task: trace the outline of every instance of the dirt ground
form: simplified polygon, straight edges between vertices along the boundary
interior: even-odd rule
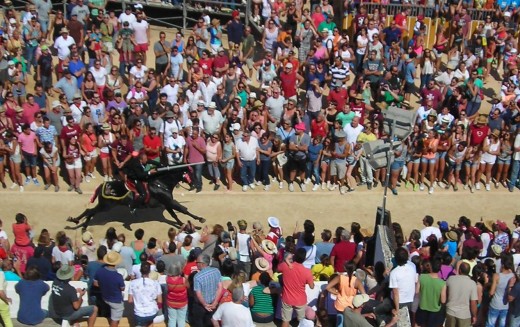
[[[226,193],[222,189],[216,192],[212,192],[212,186],[205,181],[204,189],[200,194],[190,193],[183,189],[174,190],[174,196],[193,213],[206,218],[209,226],[218,223],[225,225],[228,220],[234,223],[239,219],[244,219],[250,223],[260,221],[266,226],[267,216],[275,216],[279,218],[286,234],[291,234],[297,221],[302,225],[304,219],[313,219],[318,231],[324,228],[334,229],[340,225],[348,228],[352,222],[357,221],[364,227],[373,228],[377,206],[381,205],[383,198],[383,190],[381,186],[370,191],[360,188],[353,192],[343,196],[337,192],[322,191],[312,192],[309,184],[307,193],[302,193],[297,185],[294,193],[288,192],[286,182],[283,191],[273,185],[270,192],[265,192],[259,187],[246,193],[241,192],[239,185],[234,185],[234,192]],[[414,192],[400,187],[398,197],[388,193],[387,209],[391,211],[393,221],[401,223],[406,234],[414,228],[420,228],[423,215],[430,214],[437,220],[446,220],[453,225],[462,214],[474,221],[482,219],[502,219],[511,223],[514,215],[519,213],[518,190],[511,194],[501,186],[498,190],[493,189],[489,192],[482,190],[473,194],[462,188],[457,192],[436,189],[434,194],[430,195],[425,192]],[[5,230],[10,233],[15,214],[20,211],[26,214],[37,235],[42,228],[47,228],[53,234],[68,225],[65,220],[69,216],[79,215],[89,204],[89,198],[101,179],[98,174],[98,178],[89,183],[82,183],[83,195],[66,192],[65,182],[61,181],[62,190],[58,193],[31,185],[26,187],[25,193],[7,190],[0,190],[0,217],[3,221]],[[134,230],[140,227],[146,230],[145,238],[154,236],[161,240],[166,239],[166,232],[169,226],[163,223],[154,222],[154,217],[149,217],[150,222],[131,225]],[[122,227],[121,223],[114,217],[115,222],[89,228],[97,238],[101,238],[108,226],[114,226],[118,232],[132,233]],[[498,81],[490,81],[486,86],[489,92],[499,87]],[[152,27],[152,45],[158,38],[160,28]],[[153,54],[149,50],[147,63],[147,67],[153,67]],[[486,100],[480,112],[488,113],[490,105]],[[80,240],[80,232],[68,232],[71,237]],[[172,39],[174,31],[165,29],[168,41]],[[181,219],[185,222],[187,217],[180,215]],[[417,102],[415,97],[411,103]]]

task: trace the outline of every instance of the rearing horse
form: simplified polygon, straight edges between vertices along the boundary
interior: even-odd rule
[[[162,207],[177,221],[165,221],[176,227],[180,228],[183,224],[177,215],[175,211],[188,215],[203,224],[206,220],[189,212],[187,208],[174,199],[172,193],[177,184],[182,181],[190,182],[189,169],[187,165],[181,166],[170,166],[158,168],[156,173],[149,176],[148,183],[148,187],[150,198],[148,202],[144,208],[137,210],[143,210]],[[128,190],[123,181],[115,181],[111,182],[105,182],[97,187],[90,201],[92,204],[98,197],[98,204],[93,208],[87,209],[75,218],[70,217],[66,220],[78,224],[68,229],[75,229],[82,228],[84,231],[88,226],[91,220],[96,214],[107,211],[117,206],[124,206],[128,207],[134,199],[134,192]],[[84,222],[80,224],[81,219],[85,218]],[[129,212],[129,218],[133,215]]]

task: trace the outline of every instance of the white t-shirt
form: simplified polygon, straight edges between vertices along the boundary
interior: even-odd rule
[[[191,244],[193,248],[198,247],[200,246],[200,242],[201,236],[198,232],[195,232],[191,234],[188,234],[184,232],[182,232],[177,235],[176,240],[177,241],[181,243],[183,243],[186,236],[188,235],[192,236],[192,242]]]
[[[73,38],[69,36],[68,35],[66,39],[62,36],[60,36],[55,40],[54,47],[58,53],[58,57],[60,60],[64,60],[66,58],[70,55],[70,51],[69,47],[74,44],[75,44],[75,42]]]
[[[248,161],[255,160],[256,158],[256,151],[259,146],[258,145],[258,141],[255,137],[250,137],[249,142],[246,142],[241,139],[237,142],[236,146],[236,150],[238,153],[241,160]]]
[[[128,294],[133,296],[134,310],[135,315],[142,317],[146,317],[154,315],[158,312],[157,297],[162,294],[161,287],[158,281],[153,280],[149,278],[140,278],[131,281],[129,287]]]
[[[364,55],[366,52],[366,48],[368,44],[369,40],[367,36],[367,38],[364,38],[360,35],[359,35],[356,40],[357,40],[357,44],[359,44],[359,45],[356,50],[357,53],[361,55]]]
[[[106,69],[104,67],[100,67],[100,68],[96,70],[95,67],[92,67],[88,70],[92,73],[96,83],[99,86],[104,86],[106,83],[106,77],[108,73]]]
[[[134,31],[135,40],[137,44],[147,44],[149,40],[148,41],[147,31],[149,27],[149,25],[147,21],[143,20],[141,20],[141,22],[136,21],[131,24],[131,27]]]
[[[175,138],[172,136],[168,137],[166,143],[167,141],[167,147],[171,150],[176,150],[181,149],[181,153],[168,153],[167,156],[169,160],[170,161],[179,162],[182,158],[184,146],[186,145],[185,138],[179,135]]]
[[[135,278],[136,279],[140,279],[142,276],[141,271],[140,273],[141,264],[134,264],[132,267],[132,274]],[[156,265],[152,265],[154,264],[150,265],[150,271],[157,271],[156,269]]]
[[[147,73],[148,69],[146,66],[142,65],[140,69],[135,64],[130,70],[130,74],[133,75],[136,81],[144,82],[144,78],[146,75],[146,71]]]
[[[221,320],[221,327],[253,327],[255,326],[253,322],[250,310],[241,304],[237,304],[232,302],[228,302],[220,305],[212,317],[215,320]]]
[[[62,262],[62,264],[68,264],[74,261],[74,255],[72,251],[68,250],[64,252],[60,251],[58,247],[56,246],[55,246],[52,251],[52,256],[55,260],[56,261]]]
[[[441,232],[439,228],[434,226],[428,226],[430,227],[426,227],[421,230],[421,242],[425,243],[430,235],[434,234],[437,238],[439,240],[442,236]]]
[[[343,129],[346,134],[346,139],[348,143],[352,146],[356,144],[359,134],[363,131],[364,127],[360,124],[356,127],[353,127],[352,124],[347,124]]]
[[[393,289],[393,288],[397,288],[399,292],[399,303],[411,303],[414,301],[415,291],[415,287],[418,280],[418,275],[415,266],[412,262],[408,261],[405,265],[396,267],[390,272],[389,287]]]
[[[514,143],[514,148],[516,148],[520,147],[520,133],[516,135]],[[520,160],[520,151],[515,151],[513,157],[514,160]]]
[[[428,107],[424,106],[420,106],[417,111],[417,118],[416,122],[420,125],[422,122],[422,121],[426,119],[428,115],[433,109],[429,109]]]
[[[76,123],[79,123],[83,114],[83,108],[87,106],[87,104],[85,101],[81,101],[79,107],[74,103],[70,105],[71,113]]]
[[[124,25],[122,24],[126,21],[130,22],[129,23],[131,27],[133,23],[137,21],[136,16],[132,13],[128,15],[124,12],[122,13],[121,13],[118,20],[121,25]]]
[[[163,124],[162,122],[159,132],[162,134],[164,134],[164,145],[167,146],[167,141],[170,137],[172,134],[171,130],[175,127],[176,128],[180,131],[182,127],[180,123],[178,121],[174,120],[170,123],[167,121],[166,120]]]
[[[167,96],[167,100],[170,104],[174,104],[177,103],[178,93],[179,89],[179,85],[178,84],[174,84],[174,86],[171,86],[171,84],[167,84],[161,89],[160,93],[165,93]]]

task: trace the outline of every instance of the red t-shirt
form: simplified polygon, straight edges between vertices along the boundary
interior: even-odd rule
[[[185,266],[183,270],[183,273],[185,277],[188,277],[191,273],[196,272],[198,272],[198,270],[197,266],[196,261],[192,261],[194,262],[188,262]]]
[[[437,108],[439,103],[442,99],[442,95],[440,91],[439,90],[435,88],[433,89],[429,89],[425,87],[421,91],[422,102],[421,102],[423,106],[426,105],[427,100],[432,100],[432,104],[433,108]]]
[[[219,68],[223,68],[226,64],[229,64],[229,59],[228,57],[224,55],[225,56],[216,56],[213,61],[213,69]]]
[[[81,130],[78,124],[74,124],[71,128],[69,125],[64,126],[61,131],[60,135],[60,139],[61,138],[68,142],[71,138],[75,137],[79,137],[80,133],[81,135]]]
[[[333,99],[337,104],[336,108],[341,111],[344,107],[345,104],[348,100],[348,93],[346,89],[342,88],[339,89],[341,90],[337,91],[335,90],[337,89],[332,89],[329,93],[327,99],[330,103]]]
[[[285,262],[278,265],[278,271],[283,274],[283,281],[282,298],[284,303],[293,306],[302,306],[307,304],[306,285],[313,283],[313,277],[310,269],[305,268],[302,264],[294,262],[291,269]]]
[[[402,14],[404,13],[400,13],[395,16],[394,21],[395,21],[397,26],[404,27],[406,24],[406,15]]]
[[[311,133],[313,137],[318,136],[322,136],[322,138],[325,138],[327,134],[326,132],[326,128],[327,122],[324,120],[320,123],[315,120],[312,120],[311,125]]]
[[[31,229],[29,225],[25,223],[21,223],[21,224],[16,223],[12,225],[14,237],[15,237],[15,244],[19,246],[28,246],[30,243],[30,239],[28,235],[28,233]]]
[[[351,261],[355,257],[356,253],[356,244],[352,242],[348,241],[342,241],[336,244],[335,244],[331,252],[330,256],[335,257],[334,264],[334,270],[337,272],[345,272],[344,266],[345,262]]]
[[[202,70],[203,70],[203,74],[205,74],[212,75],[213,63],[213,59],[209,58],[205,59],[200,59],[199,61],[199,65]]]
[[[281,88],[286,99],[296,95],[296,94],[297,73],[295,71],[289,74],[284,72],[283,71],[280,75],[281,83]]]
[[[157,136],[153,137],[153,138],[148,135],[145,135],[143,139],[143,143],[144,147],[147,147],[155,150],[160,148],[161,146],[161,139]],[[150,151],[146,151],[147,157],[151,160],[158,158],[160,154],[158,153],[154,153]]]
[[[351,102],[350,105],[351,109],[355,114],[356,116],[360,118],[359,123],[362,124],[364,123],[365,109],[365,103],[361,102],[358,106],[355,102]]]
[[[35,120],[34,116],[38,111],[39,113],[40,109],[39,104],[35,103],[31,105],[27,102],[25,103],[24,103],[22,107],[23,109],[23,121],[26,123],[31,124]]]
[[[490,128],[486,125],[481,126],[483,127],[478,127],[478,126],[474,124],[470,126],[471,146],[474,146],[482,144],[486,137],[488,136]]]

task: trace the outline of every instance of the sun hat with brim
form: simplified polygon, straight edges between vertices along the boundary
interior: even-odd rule
[[[500,245],[494,244],[492,245],[491,246],[491,250],[496,256],[500,256],[503,251],[502,247]]]
[[[64,113],[72,113],[72,110],[69,108],[64,108]]]
[[[493,230],[494,221],[492,220],[487,220],[483,222],[484,226],[490,231],[494,231]]]
[[[366,294],[359,294],[355,296],[354,297],[352,303],[354,307],[354,308],[358,308],[370,300],[369,296]]]
[[[299,131],[305,131],[306,127],[305,129],[305,124],[302,122],[299,123],[295,125],[295,129]]]
[[[361,228],[360,231],[360,233],[364,239],[365,238],[372,237],[373,235],[373,231],[370,230],[366,228]]]
[[[61,28],[60,33],[61,34],[67,33],[68,35],[69,31],[66,27],[62,27],[64,28]]]
[[[261,242],[261,246],[264,251],[269,254],[273,254],[277,252],[276,246],[273,241],[266,239],[265,239]]]
[[[82,240],[85,244],[86,243],[90,242],[93,238],[93,236],[91,232],[87,231],[82,234]]]
[[[497,219],[496,224],[497,228],[501,231],[507,231],[508,228],[507,225],[504,221],[498,220]]]
[[[240,130],[241,128],[241,127],[240,123],[236,123],[232,124],[232,129],[235,130]]]
[[[41,51],[47,51],[49,49],[48,45],[42,45],[41,47]]]
[[[253,108],[255,109],[260,108],[265,104],[260,100],[256,100],[254,103]]]
[[[433,117],[437,117],[437,113],[433,110],[427,115]]]
[[[456,241],[458,240],[458,236],[456,232],[452,230],[452,231],[447,232],[446,234],[446,238],[450,241]]]
[[[209,106],[208,104],[208,109],[215,109],[217,107],[215,102],[211,101],[213,102],[210,102]]]
[[[250,98],[253,99],[257,99],[257,95],[256,92],[251,92],[249,95]]]
[[[56,273],[56,277],[60,280],[67,280],[71,279],[74,275],[74,267],[73,267],[69,265],[65,264],[60,267],[60,268]]]
[[[109,124],[108,123],[104,123],[102,126],[102,130],[110,130],[111,128]]]
[[[118,264],[122,261],[122,258],[120,254],[114,251],[112,251],[108,253],[103,257],[103,262],[107,264],[107,265],[114,266]]]
[[[363,96],[362,95],[358,93],[358,94],[353,98],[359,100],[363,100]]]
[[[261,257],[255,259],[255,264],[256,268],[260,271],[267,271],[269,267],[269,263],[265,258]]]
[[[167,113],[166,111],[165,118],[174,118],[174,113],[172,111],[168,111]]]
[[[491,133],[492,136],[499,138],[500,136],[500,131],[498,129],[494,129]]]
[[[477,119],[476,120],[476,124],[487,124],[487,119],[485,115],[479,115]]]
[[[15,109],[16,114],[17,113],[19,113],[23,112],[23,108],[19,106],[18,105]]]
[[[279,219],[277,217],[271,216],[267,218],[268,225],[274,228],[279,228],[280,226]]]
[[[148,276],[151,280],[157,281],[159,279],[160,275],[157,271],[151,271]]]
[[[448,63],[447,68],[447,69],[454,70],[455,70],[457,66],[453,63]]]

